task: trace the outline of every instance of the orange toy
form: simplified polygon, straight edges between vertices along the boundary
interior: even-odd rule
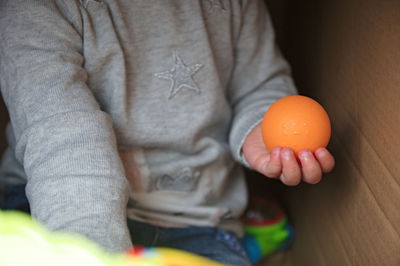
[[[300,150],[307,149],[313,152],[320,147],[326,147],[329,142],[331,134],[331,127],[328,115],[322,106],[317,102],[309,97],[297,95],[292,95],[280,99],[270,106],[265,114],[261,125],[262,131],[262,137],[266,147],[270,152],[275,147],[290,147],[297,155]]]

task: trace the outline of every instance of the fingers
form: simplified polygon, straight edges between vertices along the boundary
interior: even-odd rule
[[[269,177],[275,178],[279,177],[284,184],[290,186],[297,186],[302,180],[307,183],[312,184],[316,184],[320,182],[322,178],[322,174],[330,172],[334,168],[335,162],[334,158],[326,148],[319,148],[314,154],[309,150],[303,150],[299,152],[297,158],[292,149],[288,148],[275,148],[271,153],[266,163],[260,168],[260,172]]]
[[[320,148],[315,151],[315,156],[318,161],[323,172],[326,173],[331,172],[334,167],[335,163],[335,159],[334,158],[329,151],[325,148]]]
[[[273,149],[270,155],[269,161],[267,162],[261,170],[263,174],[267,176],[272,178],[276,178],[280,176],[282,171],[282,165],[280,157],[281,149],[280,147],[277,147]]]
[[[309,150],[303,150],[298,153],[298,157],[300,161],[302,168],[303,181],[304,181],[311,184],[316,184],[321,181],[322,175],[322,173],[320,165],[316,158],[315,158],[313,153]]]
[[[314,155],[310,150],[303,150],[298,153],[298,157],[300,161],[301,165],[303,180],[308,183],[312,184],[316,184],[321,181],[322,173],[327,173],[331,171],[335,165],[335,161],[333,156],[329,152],[326,148],[320,148],[315,151]]]
[[[267,152],[264,147],[263,152],[258,152],[257,156],[253,154],[247,156],[247,160],[250,166],[255,170],[268,177],[272,178],[276,178],[280,176],[282,169],[280,157],[280,148],[276,148],[270,153]]]
[[[299,184],[301,180],[302,173],[298,162],[294,153],[291,148],[283,148],[281,151],[280,157],[282,164],[282,170],[281,181],[285,184],[289,186],[295,186]]]
[[[316,184],[320,182],[322,178],[322,173],[328,173],[334,168],[335,162],[334,158],[329,152],[326,148],[319,148],[314,154],[309,150],[303,150],[298,153],[299,162],[298,162],[294,153],[291,149],[287,148],[283,148],[281,151],[282,172],[281,179],[282,182],[287,185],[292,186],[298,185],[302,180],[307,183],[312,184]]]
[[[335,164],[334,158],[326,148],[319,148],[313,153],[307,149],[299,152],[296,156],[291,148],[282,148],[278,147],[269,152],[266,150],[261,138],[260,127],[258,126],[251,132],[244,143],[242,151],[248,163],[253,169],[270,178],[279,178],[285,184],[291,186],[298,185],[302,180],[307,183],[315,184],[321,181],[322,173],[326,173],[331,171]]]

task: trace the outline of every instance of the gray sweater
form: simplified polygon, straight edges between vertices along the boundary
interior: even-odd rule
[[[295,93],[289,67],[275,46],[272,24],[262,1],[208,0],[102,0],[0,0],[0,89],[10,114],[9,149],[4,156],[1,171],[3,180],[10,173],[26,177],[27,183],[26,191],[31,207],[32,215],[52,229],[76,232],[95,240],[110,251],[121,251],[131,246],[125,217],[162,226],[216,226],[238,233],[241,229],[237,219],[245,209],[247,196],[243,172],[237,162],[245,163],[241,153],[241,147],[248,133],[258,124],[269,105],[281,97]]]

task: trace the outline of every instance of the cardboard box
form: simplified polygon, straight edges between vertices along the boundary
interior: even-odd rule
[[[302,184],[294,188],[279,186],[280,197],[285,203],[295,228],[296,235],[294,245],[282,255],[265,261],[262,265],[278,265],[280,260],[285,265],[387,265],[391,266],[400,265],[400,104],[400,1],[360,0],[325,1],[293,1],[278,4],[280,8],[271,10],[273,18],[281,17],[279,12],[284,12],[285,22],[280,18],[276,25],[277,35],[283,51],[293,67],[294,76],[301,93],[313,97],[325,106],[332,120],[333,132],[332,140],[329,146],[336,158],[336,169],[330,174],[326,175],[321,183],[317,185]],[[276,6],[276,1],[267,1],[272,9]]]

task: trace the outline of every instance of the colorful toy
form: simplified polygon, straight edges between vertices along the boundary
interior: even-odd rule
[[[33,220],[26,214],[14,211],[0,211],[0,266],[34,266],[38,265],[77,266],[180,266],[221,266],[221,264],[199,256],[186,252],[178,250],[166,248],[147,248],[137,247],[125,253],[119,254],[113,254],[105,252],[102,248],[87,239],[77,235],[48,231],[44,227]]]
[[[270,152],[275,147],[291,147],[296,155],[300,150],[307,149],[313,152],[320,147],[326,147],[329,142],[331,134],[331,124],[327,113],[319,103],[309,97],[297,95],[292,95],[280,99],[271,105],[265,114],[261,125],[262,131],[262,136],[266,147]]]
[[[250,201],[249,207],[244,216],[243,220],[245,231],[245,236],[242,241],[249,258],[252,264],[256,264],[264,257],[269,255],[278,250],[284,250],[293,242],[293,230],[287,221],[287,219],[282,210],[279,206],[263,198],[252,197]]]

